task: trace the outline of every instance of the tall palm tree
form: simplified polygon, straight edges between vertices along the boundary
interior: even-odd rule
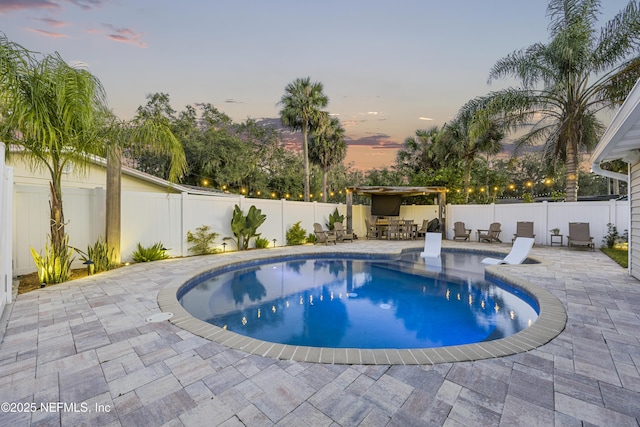
[[[307,203],[310,198],[310,179],[309,164],[308,135],[310,130],[320,114],[322,108],[326,107],[329,101],[327,96],[323,92],[323,85],[319,82],[311,82],[310,77],[296,79],[294,82],[288,84],[285,89],[285,93],[279,103],[284,107],[280,112],[281,121],[284,126],[296,130],[301,130],[303,139],[304,183],[304,199]]]
[[[334,166],[342,162],[346,156],[347,150],[347,145],[344,139],[344,130],[338,118],[330,116],[327,112],[321,114],[319,120],[312,132],[309,147],[309,156],[311,162],[318,165],[322,170],[322,186],[323,202],[327,202],[327,178],[329,170]]]
[[[445,124],[442,135],[436,148],[442,161],[451,160],[459,160],[462,164],[464,175],[463,179],[465,195],[465,203],[468,203],[471,174],[474,162],[479,154],[496,154],[501,151],[504,133],[498,121],[488,115],[483,103],[476,99],[469,102],[462,107],[452,122]]]
[[[136,117],[130,121],[122,121],[111,114],[107,114],[103,129],[106,148],[107,166],[106,191],[106,242],[112,255],[112,263],[120,264],[121,258],[120,248],[121,232],[121,183],[122,151],[125,147],[134,151],[144,150],[156,154],[164,154],[170,156],[169,181],[176,182],[180,180],[186,171],[187,165],[185,154],[181,143],[172,132],[168,119],[161,114],[145,114],[145,110],[139,108]]]
[[[600,12],[600,0],[551,0],[546,11],[552,22],[549,26],[550,40],[547,44],[537,43],[500,59],[491,69],[489,81],[510,76],[520,81],[521,86],[492,93],[486,99],[488,108],[499,117],[512,129],[533,123],[531,130],[518,140],[522,144],[544,143],[546,156],[564,161],[566,166],[566,201],[577,201],[579,149],[594,147],[604,127],[595,115],[600,111],[621,104],[640,76],[640,58],[638,52],[640,37],[640,11],[636,2],[632,1],[601,29],[597,28],[597,16]]]
[[[0,36],[0,118],[1,136],[4,141],[22,148],[24,154],[34,166],[43,165],[50,173],[50,235],[52,247],[55,254],[67,253],[61,181],[64,169],[72,163],[76,169],[81,170],[88,165],[88,153],[95,152],[101,144],[97,136],[99,125],[99,112],[104,108],[105,94],[99,80],[87,71],[70,66],[57,54],[40,57]]]

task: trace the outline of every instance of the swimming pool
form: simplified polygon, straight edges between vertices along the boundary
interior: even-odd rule
[[[372,257],[354,254],[300,256],[252,262],[248,265],[225,268],[190,282],[179,291],[178,298],[183,307],[194,316],[220,328],[259,340],[293,346],[333,348],[386,349],[413,349],[463,345],[502,339],[525,329],[538,319],[538,302],[532,295],[520,288],[484,280],[484,266],[479,262],[486,254],[462,252],[444,252],[437,262],[421,260],[417,251],[409,251],[400,255]]]
[[[532,350],[550,341],[563,331],[568,318],[562,302],[550,292],[539,286],[533,284],[516,273],[521,269],[528,271],[529,266],[490,266],[486,268],[486,273],[532,295],[539,307],[538,319],[529,327],[506,338],[472,344],[431,348],[409,349],[371,349],[293,346],[260,340],[235,333],[197,319],[185,310],[176,297],[194,282],[209,277],[213,274],[243,265],[248,265],[268,260],[277,261],[293,256],[322,256],[339,252],[345,257],[396,256],[404,252],[417,250],[415,242],[357,241],[352,244],[325,247],[312,245],[279,247],[267,250],[235,252],[201,257],[191,257],[175,278],[159,291],[157,298],[159,308],[171,324],[212,343],[211,351],[215,351],[218,345],[237,350],[244,358],[248,355],[313,363],[372,365],[384,365],[431,364],[479,360],[511,355]],[[509,249],[498,246],[479,246],[472,243],[450,242],[444,241],[443,251],[481,252],[486,256],[501,256],[495,252],[502,250],[504,256]],[[544,265],[544,258],[537,259]]]

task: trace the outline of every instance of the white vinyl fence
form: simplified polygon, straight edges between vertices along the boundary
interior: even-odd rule
[[[562,235],[565,247],[567,243],[568,227],[569,222],[588,222],[590,226],[590,233],[597,248],[603,245],[603,240],[608,232],[607,223],[615,224],[620,235],[630,228],[629,206],[628,201],[612,201],[561,203],[532,203],[477,205],[447,205],[447,238],[453,238],[453,223],[460,221],[465,223],[466,228],[472,229],[472,240],[477,239],[477,229],[488,229],[491,223],[496,222],[501,224],[501,232],[500,237],[503,242],[510,242],[515,232],[518,221],[534,221],[535,244],[550,245],[550,229],[559,228]]]
[[[12,225],[13,169],[5,165],[5,147],[3,143],[0,143],[0,315],[2,315],[5,305],[12,302],[12,226]]]
[[[346,214],[346,205],[314,202],[310,203],[282,200],[253,199],[237,196],[178,194],[124,191],[122,195],[122,223],[121,250],[123,262],[130,260],[137,243],[148,246],[161,241],[171,256],[190,256],[186,232],[207,224],[219,236],[215,243],[223,251],[223,242],[227,243],[226,250],[236,250],[234,240],[223,241],[224,237],[233,237],[230,226],[234,205],[238,204],[245,214],[253,204],[267,216],[265,223],[258,229],[262,236],[277,246],[286,245],[286,231],[299,220],[307,233],[313,233],[313,223],[326,224],[331,213],[337,208],[341,214]],[[534,221],[537,244],[549,245],[549,229],[558,227],[565,236],[565,246],[569,220],[589,222],[596,246],[600,246],[607,231],[607,223],[615,223],[621,233],[629,227],[628,202],[541,203],[500,205],[448,205],[446,215],[446,236],[452,238],[453,222],[462,221],[473,230],[474,239],[477,229],[487,229],[492,222],[501,222],[503,241],[510,241],[518,221]],[[19,275],[36,271],[30,252],[30,247],[43,252],[47,240],[49,219],[49,188],[29,185],[13,185],[13,274]],[[100,187],[91,189],[63,188],[64,213],[71,245],[84,251],[104,234],[105,214],[105,189]],[[402,205],[400,213],[401,218],[412,219],[418,223],[437,217],[437,205]],[[366,234],[365,218],[370,217],[370,206],[356,205],[351,212],[354,232],[362,239]],[[2,250],[2,260],[11,259],[10,247]],[[4,216],[12,212],[10,208],[2,211]],[[10,236],[12,230],[8,229],[3,233]],[[75,267],[82,266],[77,259]],[[2,224],[8,223],[3,215]]]

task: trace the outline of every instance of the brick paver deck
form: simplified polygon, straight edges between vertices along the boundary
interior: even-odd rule
[[[640,415],[640,283],[602,253],[535,246],[531,254],[545,262],[537,265],[497,267],[546,289],[560,299],[568,316],[566,327],[553,341],[524,353],[476,361],[419,365],[356,365],[300,362],[253,355],[200,337],[169,322],[145,323],[146,318],[161,311],[157,300],[159,292],[212,265],[255,256],[256,251],[177,259],[132,266],[21,295],[15,300],[0,349],[0,402],[9,403],[0,407],[0,426],[45,425],[172,426],[253,425],[314,426],[509,425],[567,425],[638,426]],[[363,252],[386,252],[421,246],[421,242],[356,241],[337,245],[336,250]],[[319,246],[268,249],[274,253],[327,250]],[[444,247],[489,249],[487,244],[444,242]],[[491,245],[490,249],[507,251],[508,245]]]

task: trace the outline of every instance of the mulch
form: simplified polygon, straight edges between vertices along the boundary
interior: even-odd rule
[[[19,284],[18,290],[18,294],[21,294],[36,290],[42,287],[38,277],[37,271],[26,275],[18,276]],[[87,268],[80,268],[78,269],[73,269],[70,280],[78,279],[87,276]],[[48,287],[57,285],[51,284],[46,286]]]

